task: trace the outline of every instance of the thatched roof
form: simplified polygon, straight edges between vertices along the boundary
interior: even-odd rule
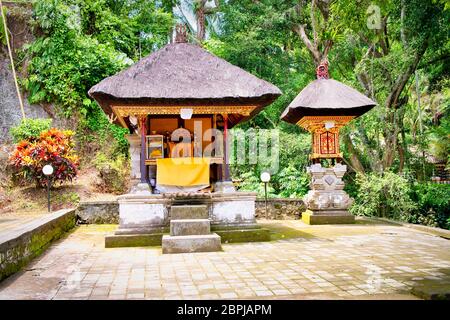
[[[110,105],[115,103],[139,105],[238,105],[251,104],[258,105],[256,112],[276,99],[282,93],[277,87],[210,53],[197,45],[186,43],[172,43],[142,59],[127,69],[103,80],[89,90],[89,95],[99,102],[105,112],[110,113]]]
[[[295,124],[304,116],[336,115],[355,116],[359,116],[373,108],[376,103],[356,90],[338,81],[331,79],[317,79],[306,86],[296,97],[284,111],[281,116],[282,120]]]

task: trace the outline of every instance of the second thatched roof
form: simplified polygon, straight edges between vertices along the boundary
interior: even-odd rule
[[[376,103],[356,90],[338,81],[331,79],[317,79],[306,86],[296,97],[284,111],[281,116],[282,120],[295,124],[304,116],[336,116],[340,115],[347,116],[360,116],[374,107]]]

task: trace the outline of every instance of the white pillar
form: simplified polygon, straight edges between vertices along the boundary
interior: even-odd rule
[[[130,175],[132,180],[140,180],[141,176],[140,171],[140,162],[141,142],[141,138],[139,135],[135,134],[128,134],[124,136],[128,140],[129,144],[129,151],[131,163],[131,171]]]

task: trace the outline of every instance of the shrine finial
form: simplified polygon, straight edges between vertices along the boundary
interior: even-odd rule
[[[177,24],[176,27],[176,33],[175,42],[178,43],[186,43],[187,41],[187,30],[186,25],[182,24]]]
[[[317,79],[329,79],[328,66],[328,62],[325,58],[319,65],[316,70],[316,73]]]

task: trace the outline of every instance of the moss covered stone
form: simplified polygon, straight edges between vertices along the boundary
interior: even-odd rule
[[[161,246],[163,233],[156,233],[154,234],[141,234],[119,235],[110,235],[105,237],[105,248],[130,247],[156,246]]]
[[[54,241],[58,239],[75,226],[76,222],[75,210],[70,209],[68,210],[61,210],[27,225],[23,226],[20,230],[15,230],[4,236],[0,245],[0,280],[1,280],[18,271],[31,261],[31,260],[39,255]]]
[[[216,230],[215,231],[221,238],[221,243],[232,243],[249,242],[253,242],[270,241],[270,230],[263,228],[254,228],[252,229]]]

